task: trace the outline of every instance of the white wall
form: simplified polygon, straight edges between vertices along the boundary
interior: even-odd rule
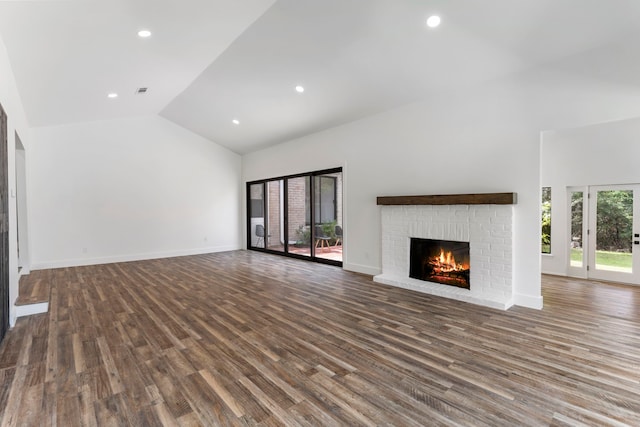
[[[160,117],[143,117],[50,127],[34,128],[29,173],[30,191],[29,206],[31,218],[32,269],[101,263],[240,249],[241,223],[241,160],[239,156]]]
[[[243,181],[247,181],[345,165],[345,269],[378,275],[381,267],[380,209],[376,204],[376,196],[389,195],[497,192],[518,192],[518,202],[514,211],[514,300],[517,305],[541,308],[540,265],[540,163],[540,131],[607,120],[631,114],[640,115],[640,91],[604,84],[595,79],[542,69],[483,87],[440,96],[243,156]]]
[[[17,88],[15,78],[10,64],[4,43],[0,37],[0,101],[8,117],[8,181],[10,194],[9,205],[9,247],[10,253],[9,266],[10,270],[9,274],[10,284],[9,294],[10,302],[10,324],[14,326],[16,318],[16,310],[14,304],[18,296],[18,279],[17,239],[16,210],[16,179],[15,161],[16,157],[15,148],[15,136],[16,130],[21,138],[23,144],[28,151],[30,140],[30,135],[27,121],[23,106]]]
[[[552,186],[552,254],[542,256],[542,272],[561,275],[567,274],[570,238],[568,229],[569,225],[567,187],[576,186],[640,183],[640,173],[637,162],[640,158],[640,119],[635,119],[612,122],[572,129],[544,132],[541,155],[541,186]]]

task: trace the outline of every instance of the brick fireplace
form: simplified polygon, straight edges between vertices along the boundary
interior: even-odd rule
[[[382,274],[374,277],[374,281],[430,294],[500,309],[508,309],[513,303],[513,205],[515,201],[515,193],[492,193],[488,194],[460,195],[379,197],[378,202],[382,207]],[[411,239],[434,239],[459,242],[468,242],[469,248],[470,266],[469,289],[421,280],[410,277],[410,265]]]

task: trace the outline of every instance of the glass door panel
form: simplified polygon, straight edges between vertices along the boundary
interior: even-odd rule
[[[249,224],[250,234],[249,243],[250,247],[254,247],[265,248],[265,238],[266,234],[265,229],[264,204],[264,183],[250,185],[248,190],[249,196],[249,204],[248,208],[249,214]]]
[[[338,172],[314,176],[314,215],[313,238],[315,257],[320,258],[342,261],[342,172]]]
[[[284,244],[285,240],[284,229],[284,180],[275,180],[266,182],[267,192],[267,221],[266,232],[267,234],[265,238],[266,242],[266,249],[284,252]]]
[[[311,212],[310,197],[311,199],[310,176],[305,176],[287,179],[288,222],[289,242],[288,251],[291,253],[304,256],[311,256],[311,229],[310,222]]]
[[[585,194],[583,190],[575,191],[569,189],[570,211],[570,267],[582,270],[586,264],[584,259],[585,253],[583,249],[584,245],[584,223],[583,219],[584,195]]]
[[[596,216],[597,222],[595,264],[595,269],[632,273],[632,265],[631,261],[632,249],[633,201],[633,190],[601,190],[596,192]]]
[[[619,186],[593,187],[591,192],[589,260],[594,260],[589,267],[589,277],[604,280],[609,280],[630,283],[640,283],[640,275],[637,268],[638,246],[635,242],[640,240],[635,235],[640,231],[638,225],[638,200],[640,193],[637,186]]]

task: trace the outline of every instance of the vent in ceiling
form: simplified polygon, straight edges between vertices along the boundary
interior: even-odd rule
[[[148,88],[146,87],[142,87],[137,89],[136,90],[136,94],[145,94],[148,90]]]

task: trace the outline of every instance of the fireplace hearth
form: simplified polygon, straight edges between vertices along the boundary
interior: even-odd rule
[[[470,289],[470,254],[468,242],[415,238],[411,238],[410,245],[410,262],[409,277],[425,281],[467,289]]]

